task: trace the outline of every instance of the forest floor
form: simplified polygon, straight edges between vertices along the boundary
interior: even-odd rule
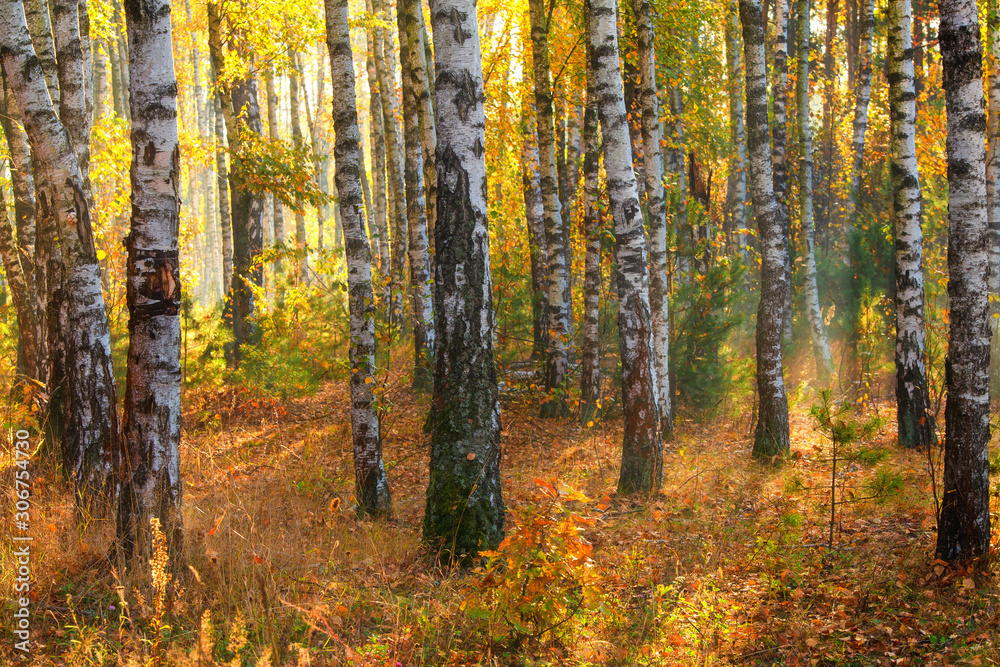
[[[42,460],[33,474],[32,655],[35,665],[163,664],[302,665],[984,665],[1000,663],[998,590],[989,561],[956,569],[934,559],[934,502],[927,454],[897,450],[891,408],[871,408],[889,421],[874,437],[839,452],[836,514],[830,549],[831,447],[808,412],[818,395],[806,386],[791,394],[792,456],[783,466],[762,466],[750,460],[750,406],[702,425],[679,418],[676,439],[666,447],[663,490],[649,499],[615,496],[622,426],[619,418],[580,428],[573,420],[539,420],[536,392],[513,383],[503,397],[503,474],[508,536],[489,571],[442,570],[420,540],[428,466],[428,437],[422,430],[428,398],[411,394],[402,375],[382,387],[384,452],[395,507],[392,521],[359,520],[352,509],[353,472],[347,382],[329,381],[312,397],[281,401],[230,389],[187,391],[182,448],[185,527],[183,586],[171,608],[164,608],[147,575],[128,583],[105,559],[111,529],[98,522],[87,532],[74,527],[71,492]],[[14,664],[25,658],[13,648],[13,603],[4,605],[1,655]],[[0,546],[1,586],[10,591],[15,570],[9,545]],[[0,479],[9,480],[12,466],[4,459]]]

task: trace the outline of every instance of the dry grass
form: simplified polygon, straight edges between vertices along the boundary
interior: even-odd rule
[[[933,562],[934,527],[926,456],[895,450],[890,427],[869,448],[885,450],[885,460],[845,462],[837,482],[846,499],[835,527],[835,550],[826,549],[830,474],[828,446],[812,428],[809,390],[801,392],[792,417],[793,459],[775,471],[750,463],[747,410],[733,410],[740,418],[703,425],[682,421],[666,456],[663,491],[649,499],[615,498],[621,425],[615,420],[584,430],[569,421],[539,421],[532,392],[511,392],[504,403],[504,494],[513,515],[522,515],[538,498],[535,478],[556,479],[591,498],[571,507],[584,520],[603,604],[540,636],[520,636],[469,610],[482,575],[440,570],[419,542],[428,464],[427,436],[421,431],[427,401],[403,388],[404,377],[387,388],[384,449],[396,513],[391,523],[361,520],[352,511],[353,472],[346,382],[326,383],[315,397],[285,402],[253,398],[234,390],[187,393],[182,447],[185,525],[183,592],[159,619],[149,572],[127,580],[103,559],[113,531],[100,521],[84,532],[74,527],[71,494],[41,460],[33,465],[34,664],[44,665],[274,665],[613,664],[696,665],[996,664],[997,591],[987,563],[957,571]],[[879,470],[897,475],[900,488],[867,500]],[[13,571],[9,540],[3,540],[1,585],[11,591]],[[0,655],[19,662],[7,631]],[[9,481],[12,472],[7,458],[0,476]],[[0,529],[10,531],[10,516],[3,515]]]

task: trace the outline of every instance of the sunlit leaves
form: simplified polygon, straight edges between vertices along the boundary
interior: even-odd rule
[[[312,174],[313,166],[312,157],[307,147],[293,145],[279,140],[275,140],[250,132],[242,132],[239,138],[239,151],[232,155],[232,177],[259,194],[270,193],[292,209],[302,211],[306,205],[315,206],[330,201],[330,197],[322,192],[316,184]]]

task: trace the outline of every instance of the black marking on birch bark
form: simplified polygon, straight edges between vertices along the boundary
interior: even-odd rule
[[[468,70],[461,70],[457,73],[451,70],[446,70],[440,73],[436,84],[440,93],[449,88],[454,89],[453,100],[462,121],[467,122],[469,112],[477,106],[482,100],[477,83]]]

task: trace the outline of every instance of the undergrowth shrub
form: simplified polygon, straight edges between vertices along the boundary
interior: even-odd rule
[[[537,640],[549,633],[562,637],[573,633],[573,621],[584,612],[602,610],[607,603],[600,575],[591,558],[592,546],[582,533],[585,528],[594,527],[594,520],[575,511],[570,505],[590,502],[582,493],[561,487],[558,480],[551,484],[535,478],[538,490],[532,503],[510,515],[515,527],[494,551],[484,551],[485,566],[476,570],[480,578],[469,592],[466,604],[469,615],[474,618],[488,620],[493,638],[516,645],[525,639]]]

